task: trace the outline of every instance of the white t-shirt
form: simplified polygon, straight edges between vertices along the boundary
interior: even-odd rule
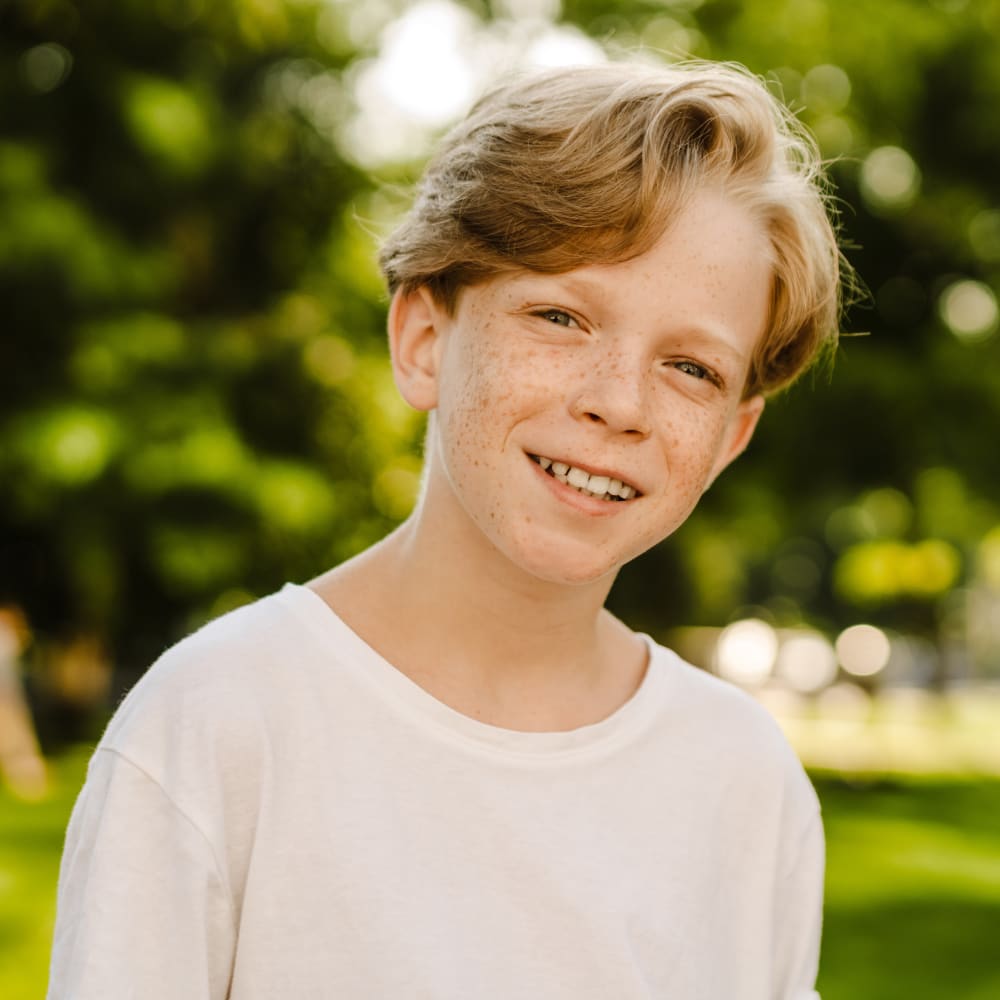
[[[316,998],[399,1000],[777,1000],[812,999],[818,957],[823,871],[823,837],[817,799],[803,771],[770,717],[742,692],[690,666],[650,640],[650,665],[636,695],[603,722],[562,733],[523,733],[492,727],[455,712],[409,680],[360,639],[309,589],[288,584],[282,591],[212,622],[167,652],[131,692],[109,726],[95,754],[69,827],[62,870],[48,1000],[310,1000]]]

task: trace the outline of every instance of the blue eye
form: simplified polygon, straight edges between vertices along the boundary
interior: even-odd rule
[[[702,366],[690,361],[680,361],[674,366],[679,370],[696,378],[701,379],[711,378],[711,374],[707,369]]]
[[[673,363],[673,367],[677,370],[690,377],[700,381],[706,381],[713,385],[718,386],[722,386],[722,380],[713,370],[695,362],[690,360],[682,360]]]
[[[539,311],[535,315],[555,325],[567,327],[575,325],[575,321],[571,315],[564,311],[559,309],[552,308]]]

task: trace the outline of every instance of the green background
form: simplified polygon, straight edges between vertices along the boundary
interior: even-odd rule
[[[41,802],[0,797],[0,995],[12,999],[41,995],[60,841],[85,754],[118,697],[165,646],[213,615],[329,566],[373,542],[407,514],[418,482],[421,421],[398,401],[384,359],[385,298],[372,260],[378,236],[397,218],[426,153],[428,135],[396,158],[373,163],[355,139],[380,120],[359,118],[359,91],[408,3],[319,0],[5,0],[0,12],[0,603],[25,622],[20,674],[55,780]],[[629,623],[659,636],[754,615],[783,628],[810,626],[831,637],[854,622],[872,622],[921,651],[919,683],[933,692],[986,690],[1000,680],[1000,344],[995,319],[1000,263],[1000,4],[997,0],[747,0],[465,3],[476,39],[527,38],[550,22],[594,40],[612,56],[736,58],[767,78],[818,136],[838,198],[845,252],[864,285],[846,318],[837,362],[771,403],[748,455],[723,477],[684,529],[622,573],[611,604]],[[959,759],[931,782],[896,761],[821,779],[831,863],[822,985],[826,998],[1000,996],[995,940],[1000,906],[1000,789]],[[961,290],[987,312],[979,326],[953,307]],[[995,719],[977,731],[997,746]]]
[[[409,510],[416,489],[422,421],[398,400],[385,363],[383,290],[372,260],[377,239],[398,217],[429,143],[415,140],[393,161],[365,162],[358,133],[405,127],[384,115],[358,117],[361,91],[394,19],[414,4],[260,0],[133,2],[8,0],[0,9],[0,286],[5,336],[0,393],[0,600],[24,610],[36,640],[29,663],[39,701],[59,695],[51,676],[65,650],[87,644],[117,670],[115,690],[134,680],[163,646],[212,614],[341,560],[381,536]],[[836,363],[772,402],[748,455],[723,477],[682,531],[623,572],[611,602],[631,623],[657,633],[679,625],[723,624],[749,607],[781,626],[808,623],[832,633],[861,619],[942,645],[1000,595],[1000,516],[995,430],[1000,424],[1000,338],[995,333],[1000,247],[1000,2],[788,0],[589,3],[566,0],[561,25],[597,40],[612,56],[681,54],[741,60],[769,80],[821,139],[840,208],[845,250],[865,288],[844,320],[845,337]],[[468,45],[522,37],[504,10],[557,9],[551,0],[470,5]],[[941,310],[961,283],[992,306],[993,325],[956,337]],[[958,673],[997,678],[1000,640],[993,634]]]

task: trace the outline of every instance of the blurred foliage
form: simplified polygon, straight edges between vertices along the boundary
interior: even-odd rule
[[[109,4],[7,3],[0,36],[0,292],[10,353],[0,370],[1,600],[23,605],[38,635],[67,641],[80,633],[100,636],[116,658],[140,667],[172,636],[212,612],[345,557],[384,534],[412,500],[417,424],[393,398],[382,345],[383,309],[370,239],[352,220],[373,181],[352,165],[291,99],[298,76],[340,73],[347,57],[318,46],[311,5],[264,3]]]
[[[356,87],[392,17],[413,4],[298,0],[130,1],[9,0],[0,7],[0,297],[6,334],[0,385],[0,600],[24,608],[35,631],[39,688],[47,651],[87,637],[131,679],[169,641],[200,620],[291,579],[304,579],[376,540],[407,513],[418,483],[420,422],[396,397],[384,358],[384,298],[373,263],[376,230],[402,205],[395,184],[416,176],[423,153],[365,170],[349,138],[360,133]],[[639,628],[722,622],[749,609],[784,626],[804,621],[832,630],[863,619],[937,638],[973,626],[971,608],[995,609],[998,592],[1000,357],[996,303],[1000,270],[1000,0],[862,3],[858,0],[622,0],[564,0],[561,16],[618,56],[636,51],[740,60],[770,80],[815,132],[831,165],[848,255],[870,292],[844,319],[848,333],[835,366],[772,401],[751,453],[720,481],[684,530],[622,573],[612,605]],[[558,3],[468,2],[481,31],[501,30],[511,13],[558,12]],[[967,670],[1000,673],[999,637],[988,634]]]

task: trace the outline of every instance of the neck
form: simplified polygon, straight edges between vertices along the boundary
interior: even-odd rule
[[[629,698],[641,677],[645,658],[628,629],[602,608],[615,574],[581,585],[554,583],[526,574],[486,542],[478,531],[463,532],[454,522],[443,532],[421,506],[408,521],[377,545],[313,583],[314,588],[352,628],[388,660],[422,686],[460,711],[509,728],[538,729],[569,728],[604,717]]]
[[[440,636],[448,636],[447,646],[469,670],[479,663],[484,671],[494,673],[501,667],[523,671],[566,663],[566,651],[591,650],[604,617],[603,606],[613,580],[613,574],[589,584],[567,585],[545,581],[525,574],[494,549],[485,560],[460,538],[444,543],[442,533],[429,532],[418,513],[361,558],[365,575],[376,589],[383,589],[386,602],[380,606],[393,608],[393,617],[407,620],[412,631],[432,637],[440,647]]]

